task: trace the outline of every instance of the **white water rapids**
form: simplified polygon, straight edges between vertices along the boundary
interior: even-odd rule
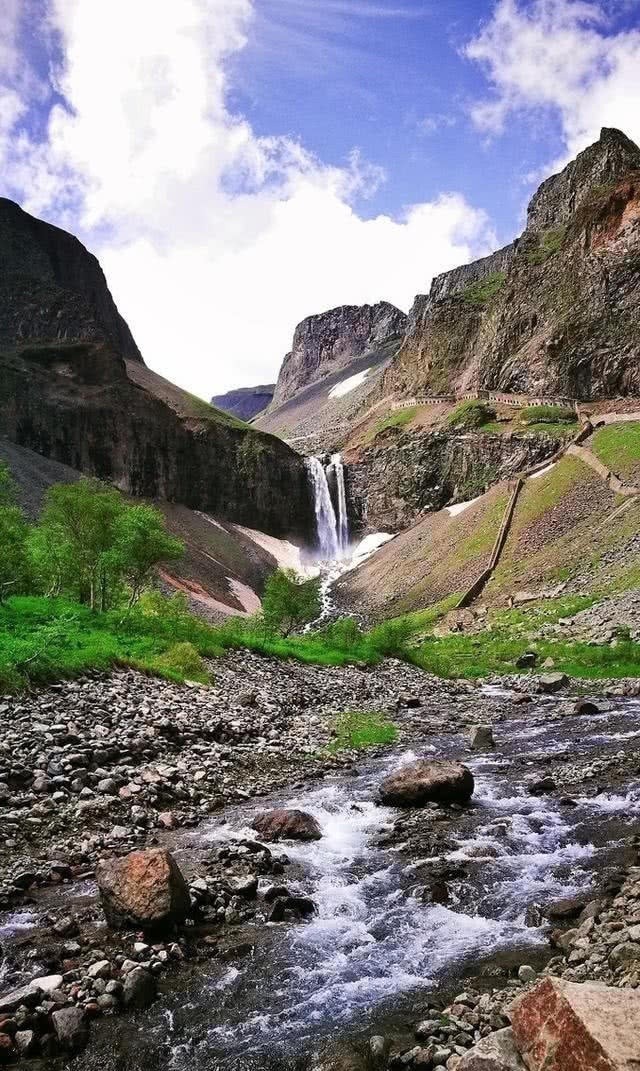
[[[161,1061],[148,1066],[171,1066],[182,1071],[262,1071],[266,1068],[297,1067],[294,1056],[343,1033],[379,1031],[381,1023],[415,1019],[427,993],[448,985],[463,986],[464,971],[493,956],[511,954],[510,963],[529,962],[546,943],[542,931],[527,924],[526,909],[594,888],[594,877],[619,866],[640,823],[640,785],[589,795],[579,789],[570,808],[553,796],[533,797],[526,791],[525,780],[546,771],[545,757],[570,749],[573,760],[614,755],[637,722],[640,703],[617,699],[608,715],[553,718],[553,701],[540,700],[525,713],[505,704],[495,729],[499,749],[486,755],[470,755],[462,736],[430,734],[416,753],[463,758],[475,772],[476,788],[471,807],[450,814],[451,824],[439,821],[447,813],[436,808],[417,829],[398,812],[375,805],[376,790],[385,773],[416,756],[402,747],[363,764],[358,775],[341,774],[303,790],[233,807],[194,830],[182,832],[172,849],[185,869],[196,855],[205,860],[225,842],[255,835],[250,824],[257,811],[271,805],[298,807],[316,816],[324,835],[320,841],[273,846],[276,854],[283,850],[290,861],[278,883],[314,900],[318,912],[306,922],[273,924],[253,922],[225,931],[226,941],[250,942],[254,952],[229,963],[216,959],[198,965],[190,980],[169,990],[135,1027],[117,1026],[126,1036],[127,1060],[144,1064],[150,1051]],[[435,867],[448,867],[449,901],[443,906],[424,896]],[[24,915],[0,921],[0,935],[36,921]],[[406,829],[386,843],[387,830],[399,817]],[[442,836],[422,842],[419,834],[430,826]],[[103,1067],[118,1071],[126,1065],[114,1055]],[[489,701],[502,703],[501,693],[493,689]],[[264,889],[273,879],[260,879]]]

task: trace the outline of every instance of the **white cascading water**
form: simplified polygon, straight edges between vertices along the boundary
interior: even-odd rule
[[[305,460],[309,471],[314,500],[317,535],[320,556],[323,561],[332,561],[337,559],[339,555],[338,526],[325,470],[319,458],[311,456]]]
[[[340,556],[344,555],[349,545],[349,531],[345,480],[344,467],[340,453],[334,453],[330,459],[330,468],[335,475],[338,501],[337,530],[337,539]]]

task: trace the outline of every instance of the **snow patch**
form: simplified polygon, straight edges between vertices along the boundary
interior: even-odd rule
[[[554,468],[557,463],[558,462],[554,462],[534,473],[529,476],[529,479],[535,479],[541,477],[546,474]]]
[[[445,507],[446,511],[452,516],[456,516],[464,511],[469,507],[479,500],[483,496],[477,496],[474,498],[467,501],[458,503]]]
[[[339,398],[344,396],[362,384],[371,370],[371,368],[368,368],[336,384],[328,391],[328,398]]]

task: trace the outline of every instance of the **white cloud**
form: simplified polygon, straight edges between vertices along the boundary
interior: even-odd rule
[[[510,114],[536,109],[552,109],[559,114],[566,143],[566,158],[572,156],[598,138],[602,126],[617,126],[635,140],[640,140],[640,30],[615,31],[604,6],[600,3],[577,0],[534,0],[530,4],[517,0],[499,0],[492,17],[479,34],[465,49],[465,54],[483,66],[494,88],[494,95],[472,108],[472,115],[477,127],[489,133],[501,133]]]
[[[6,143],[2,171],[8,190],[17,191],[25,207],[77,232],[99,256],[116,299],[151,367],[204,396],[238,385],[269,381],[288,347],[297,320],[338,304],[388,299],[406,308],[417,290],[424,291],[432,275],[488,250],[496,242],[484,214],[453,193],[408,208],[401,218],[362,219],[352,205],[381,181],[384,175],[354,153],[342,168],[325,165],[292,139],[258,137],[244,118],[231,113],[227,103],[227,60],[242,47],[252,26],[253,0],[110,0],[110,4],[71,0],[50,0],[50,20],[61,46],[62,66],[53,73],[59,98],[52,98],[46,136],[35,143],[25,132]],[[15,93],[15,80],[8,72],[5,89]]]

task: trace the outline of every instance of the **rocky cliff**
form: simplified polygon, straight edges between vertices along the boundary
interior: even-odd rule
[[[491,256],[435,278],[429,296],[419,296],[414,303],[405,340],[383,379],[381,393],[403,395],[438,393],[452,389],[483,388],[533,394],[540,393],[588,399],[623,394],[640,394],[640,330],[637,314],[640,298],[640,149],[618,130],[604,129],[600,138],[559,173],[544,182],[530,203],[526,230],[519,239]]]
[[[28,214],[12,201],[0,197],[0,248],[2,252],[0,271],[0,344],[39,342],[101,341],[109,343],[116,353],[127,359],[142,361],[140,352],[125,321],[117,310],[98,260],[72,235]]]
[[[109,481],[130,494],[171,501],[276,534],[311,536],[313,530],[312,505],[303,459],[275,437],[256,432],[156,375],[144,365],[132,336],[113,303],[97,260],[73,237],[27,215],[9,201],[0,202],[2,252],[0,274],[0,436],[62,464]]]
[[[382,440],[372,444],[355,459],[348,456],[347,485],[352,523],[362,531],[396,532],[409,525],[426,512],[439,510],[448,503],[471,500],[491,486],[551,457],[558,449],[558,441],[544,434],[516,436],[496,434],[458,434],[446,429],[404,435],[392,428]]]
[[[251,420],[265,409],[272,401],[276,384],[269,384],[253,387],[239,388],[211,398],[211,404],[220,409],[245,421]]]
[[[305,319],[296,327],[291,350],[285,357],[277,381],[272,408],[282,405],[302,389],[332,374],[347,368],[352,361],[369,351],[377,350],[392,340],[400,341],[407,324],[407,316],[388,302],[381,302],[375,305],[343,306]]]

